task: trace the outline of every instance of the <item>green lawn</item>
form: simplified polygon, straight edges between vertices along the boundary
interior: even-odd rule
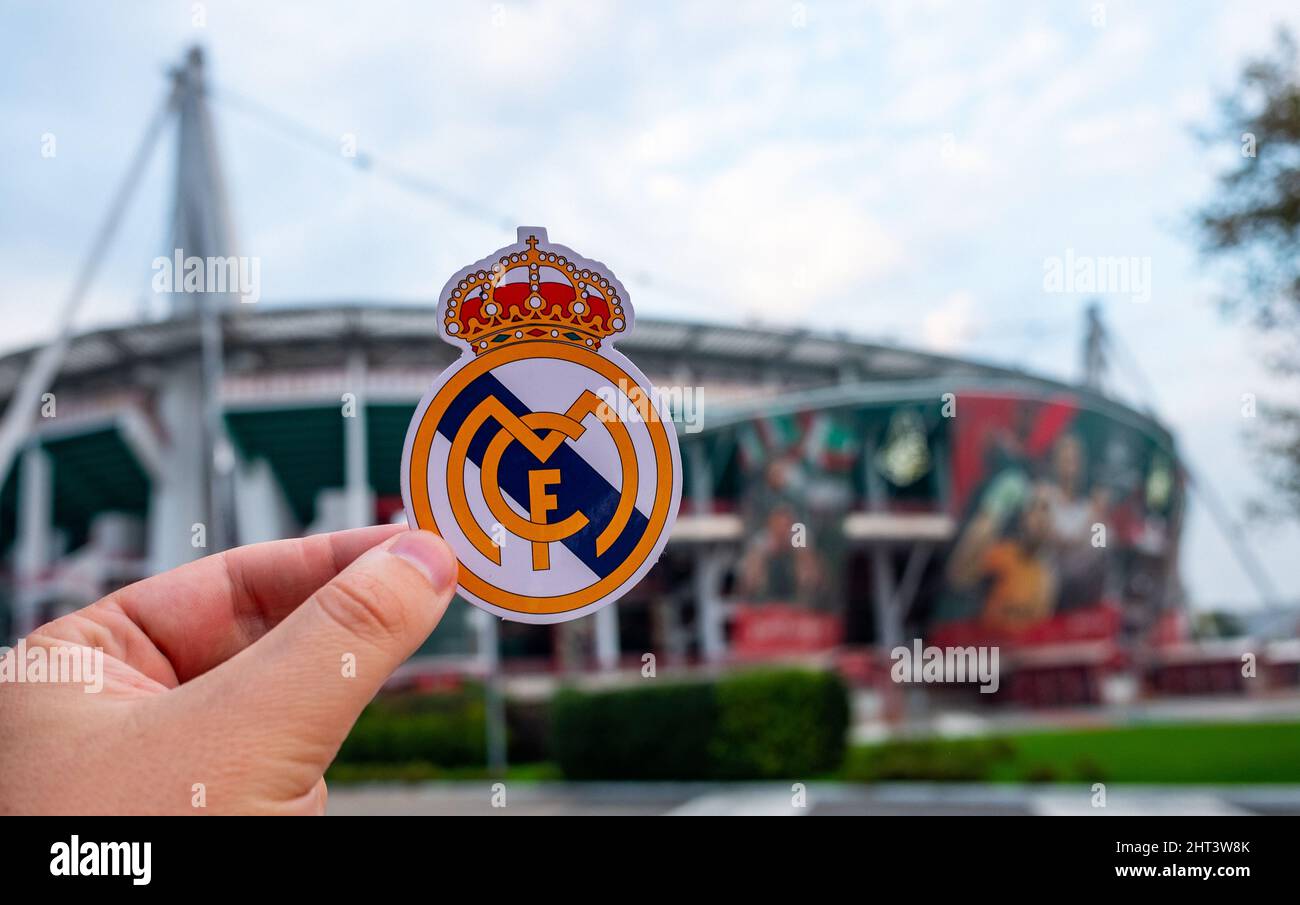
[[[1029,782],[1239,783],[1300,783],[1300,723],[1263,723],[1154,724],[1101,729],[1030,732],[983,738],[944,740],[894,741],[852,748],[837,778],[850,781],[923,780]]]
[[[1148,724],[1113,728],[1027,732],[980,738],[901,740],[850,748],[843,767],[823,779],[856,782],[912,780],[976,782],[1116,782],[1206,784],[1253,783],[1300,783],[1300,722],[1260,723]],[[418,761],[401,764],[334,764],[327,775],[330,782],[478,780],[490,775],[484,767],[443,768],[427,762]],[[522,782],[563,779],[553,762],[511,765],[506,778]]]

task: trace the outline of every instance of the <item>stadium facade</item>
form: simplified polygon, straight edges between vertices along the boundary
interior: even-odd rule
[[[521,668],[610,666],[650,651],[671,661],[715,661],[888,648],[913,636],[1107,647],[1135,633],[1169,630],[1177,609],[1176,553],[1182,489],[1172,437],[1151,418],[1087,390],[979,363],[826,336],[642,318],[622,346],[674,406],[683,450],[685,491],[682,513],[665,556],[648,579],[606,615],[565,627],[503,626],[503,653]],[[438,339],[432,301],[427,307],[373,303],[229,307],[221,317],[223,364],[219,396],[224,438],[210,455],[201,438],[201,317],[196,314],[77,335],[0,498],[13,635],[126,582],[211,552],[214,547],[400,519],[399,463],[406,427],[419,397],[455,352]],[[0,397],[9,398],[36,349],[0,358]],[[466,605],[436,650],[469,649]]]
[[[704,666],[788,658],[831,662],[860,683],[879,682],[899,644],[998,645],[1004,652],[1005,694],[1034,704],[1097,700],[1115,672],[1168,664],[1188,639],[1177,572],[1184,481],[1173,436],[1152,417],[1090,389],[983,363],[825,334],[641,318],[620,346],[667,396],[681,439],[685,485],[681,515],[660,563],[629,596],[591,617],[562,626],[499,625],[460,601],[405,673],[408,678],[475,669],[489,644],[509,672],[538,674],[641,666],[647,652],[666,662]],[[403,519],[398,473],[404,435],[416,402],[455,352],[438,338],[434,304],[238,302],[232,292],[173,293],[170,318],[71,335],[50,368],[47,346],[0,357],[0,401],[23,430],[0,490],[0,555],[7,638],[126,583],[231,545]],[[176,71],[169,106],[179,122],[175,231],[168,252],[222,260],[235,256],[199,56],[196,52]],[[1234,686],[1231,674],[1207,672],[1201,655],[1190,682],[1202,688]],[[50,372],[37,396],[30,374]]]

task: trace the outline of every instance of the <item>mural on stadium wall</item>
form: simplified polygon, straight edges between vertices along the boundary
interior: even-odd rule
[[[951,430],[952,511],[959,515],[956,533],[944,570],[944,584],[931,616],[927,634],[938,645],[994,640],[1032,644],[1104,638],[1153,626],[1176,588],[1174,568],[1181,511],[1181,481],[1168,451],[1148,432],[1079,406],[1071,398],[1043,401],[963,394]]]
[[[837,610],[842,596],[844,548],[842,522],[855,497],[852,476],[861,446],[852,422],[839,412],[806,412],[758,419],[741,427],[737,436],[744,491],[740,502],[747,538],[736,568],[732,597],[735,602],[732,649],[740,655],[820,650],[836,645],[843,629]]]
[[[746,535],[729,590],[733,652],[758,655],[830,649],[843,641],[853,608],[870,607],[870,591],[849,584],[862,581],[863,547],[851,548],[842,531],[847,513],[864,508],[873,491],[884,508],[898,513],[948,511],[956,522],[951,541],[943,547],[919,590],[909,621],[931,644],[954,645],[992,643],[1032,645],[1120,638],[1127,633],[1176,640],[1181,623],[1169,619],[1177,595],[1176,560],[1182,509],[1182,482],[1167,437],[1142,420],[1081,407],[1075,397],[1029,398],[962,392],[958,418],[943,418],[939,401],[867,406],[758,418],[737,427],[730,467]]]

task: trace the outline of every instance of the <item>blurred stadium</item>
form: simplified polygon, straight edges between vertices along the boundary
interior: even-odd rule
[[[852,685],[858,727],[889,726],[944,709],[1107,707],[1188,695],[1294,697],[1300,652],[1294,611],[1270,612],[1230,638],[1191,611],[1177,575],[1184,496],[1195,489],[1172,434],[1150,413],[1105,392],[1112,342],[1094,308],[1080,328],[1080,380],[1067,384],[1006,367],[814,332],[640,318],[621,347],[678,407],[686,492],[667,554],[634,593],[593,617],[557,627],[499,623],[458,601],[423,650],[393,679],[395,688],[436,688],[500,674],[510,695],[545,698],[563,681],[609,684],[640,675],[648,655],[680,676],[774,661],[832,667]],[[415,403],[456,352],[437,338],[432,294],[425,308],[373,300],[243,304],[227,293],[174,293],[169,318],[75,334],[1,358],[0,525],[4,637],[15,638],[128,582],[231,545],[403,519],[398,473],[404,435]],[[202,56],[195,50],[173,74],[174,91],[139,152],[143,157],[175,125],[176,173],[173,231],[162,248],[208,259],[235,255]],[[890,651],[915,639],[937,646],[997,645],[1002,656],[998,691],[982,696],[975,684],[903,687],[890,680]],[[70,325],[100,252],[97,242],[63,320]],[[137,176],[134,163],[104,225],[107,235]],[[1257,658],[1258,683],[1243,678],[1243,654]]]

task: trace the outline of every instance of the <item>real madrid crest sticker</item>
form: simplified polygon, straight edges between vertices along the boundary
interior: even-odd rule
[[[660,557],[676,517],[681,493],[681,464],[675,428],[643,374],[611,344],[632,330],[634,317],[627,291],[606,266],[549,242],[545,228],[520,227],[517,242],[457,272],[443,288],[436,307],[441,338],[463,350],[461,357],[438,377],[417,408],[406,434],[401,478],[405,508],[412,526],[440,533],[459,557],[459,593],[477,606],[508,620],[552,624],[585,616],[617,599],[636,585]]]

